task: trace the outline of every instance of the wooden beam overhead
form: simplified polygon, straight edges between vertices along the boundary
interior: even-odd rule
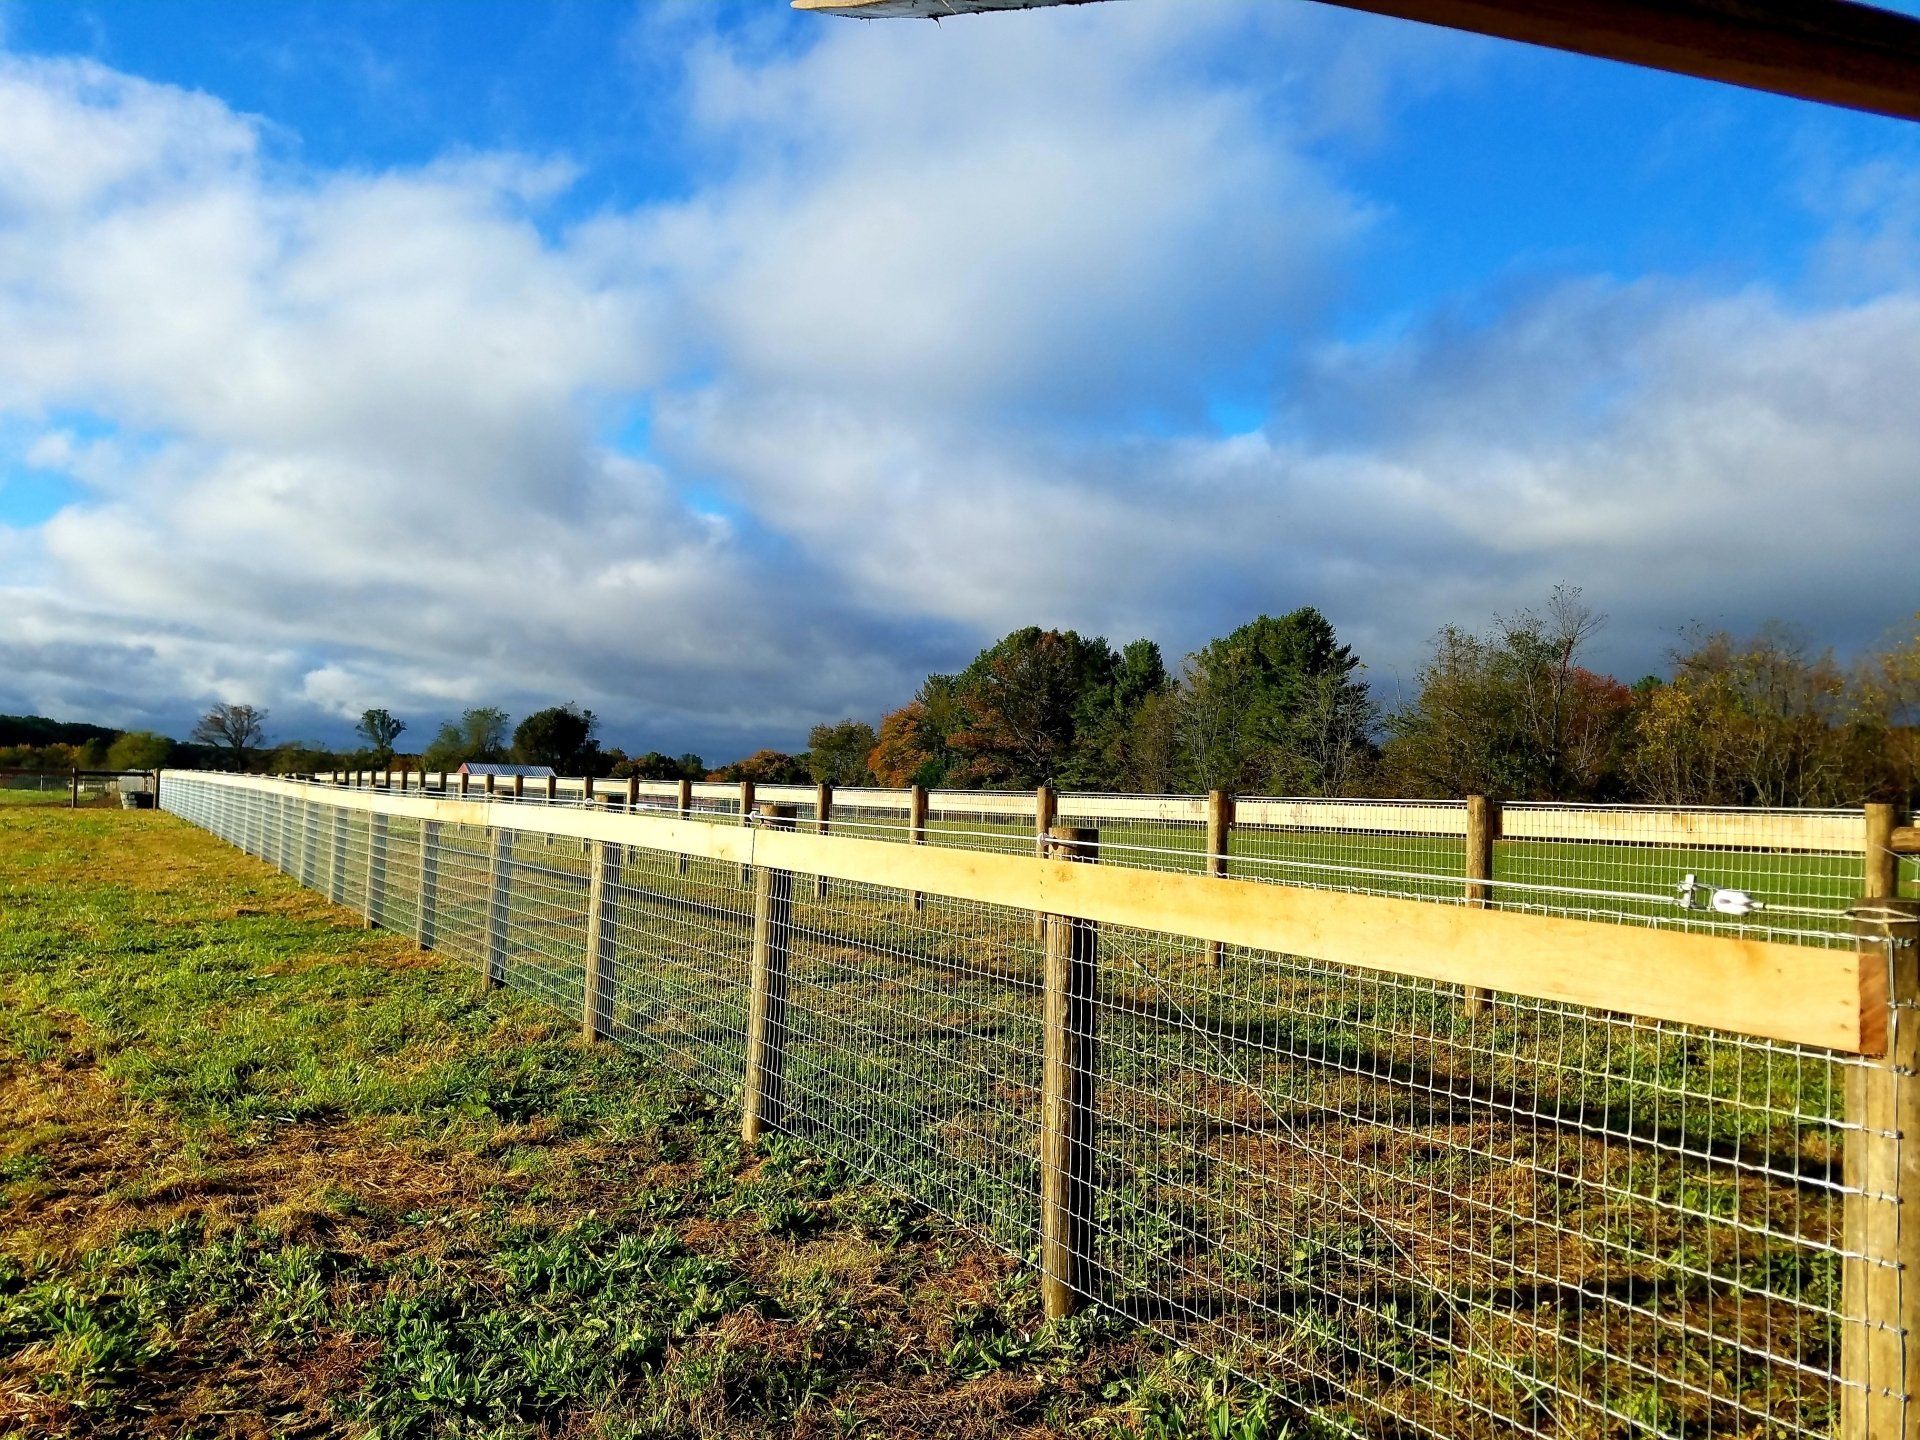
[[[1903,119],[1920,120],[1920,19],[1851,0],[1318,0],[1322,3],[1548,47]],[[1087,0],[793,0],[794,8],[848,16],[933,18]]]

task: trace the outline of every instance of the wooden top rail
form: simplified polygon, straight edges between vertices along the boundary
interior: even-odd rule
[[[1846,855],[1862,852],[1864,831],[1860,811],[1512,803],[1503,807],[1501,841],[1637,844],[1687,849],[1728,848]],[[1236,797],[1235,822],[1237,827],[1463,838],[1467,832],[1465,802]],[[1058,797],[1057,819],[1204,826],[1207,797],[1064,793]],[[1034,792],[935,790],[927,797],[934,830],[948,817],[1037,820]],[[833,792],[836,811],[879,810],[907,817],[911,803],[909,790],[845,787]],[[759,798],[811,807],[816,798],[813,785],[759,785]],[[694,798],[735,804],[739,796],[737,783],[694,782]],[[677,797],[678,781],[639,782],[639,794],[668,801]],[[555,783],[559,795],[581,795],[586,781],[564,777]],[[457,788],[457,776],[425,775],[429,788]],[[317,778],[337,782],[338,773]],[[601,781],[602,788],[625,782]]]
[[[1843,0],[1326,0],[1346,8],[1477,33],[1909,120],[1920,119],[1920,20],[1879,6]],[[941,18],[954,14],[1075,3],[1079,0],[791,0],[794,9],[869,18],[894,17]]]
[[[1085,865],[1028,856],[688,821],[652,814],[447,798],[432,793],[355,790],[209,773],[193,779],[387,815],[613,843],[743,865],[755,864],[894,889],[1079,918],[1187,939],[1207,941],[1852,1053],[1879,1054],[1887,1044],[1885,958],[1860,949],[1807,946],[1284,886],[1218,877]]]

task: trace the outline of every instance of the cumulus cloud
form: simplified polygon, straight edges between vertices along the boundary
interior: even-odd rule
[[[713,31],[683,11],[641,21],[640,50],[677,57],[676,141],[699,160],[696,185],[678,198],[571,219],[567,157],[466,154],[411,168],[329,173],[223,102],[79,62],[0,57],[0,419],[24,436],[13,463],[67,477],[79,498],[41,525],[0,532],[0,706],[172,725],[214,697],[272,705],[284,725],[334,733],[366,704],[428,722],[470,703],[589,703],[625,742],[718,750],[800,740],[810,722],[878,710],[1008,626],[1036,621],[1160,639],[1176,654],[1260,610],[1319,603],[1385,674],[1408,673],[1433,625],[1527,602],[1568,578],[1613,612],[1621,668],[1650,664],[1672,622],[1789,613],[1842,643],[1872,637],[1914,590],[1885,537],[1915,528],[1920,316],[1896,206],[1836,227],[1833,243],[1873,253],[1881,281],[1808,310],[1761,289],[1719,295],[1672,280],[1565,280],[1473,317],[1427,316],[1369,343],[1325,339],[1354,255],[1393,215],[1336,163],[1393,122],[1379,97],[1445,70],[1416,26],[1367,53],[1299,7],[1131,7],[946,26],[827,25],[798,53]],[[1261,432],[1223,436],[1204,419],[1218,380],[1270,373],[1276,419]]]

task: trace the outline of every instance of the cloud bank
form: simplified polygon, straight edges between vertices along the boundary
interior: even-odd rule
[[[828,25],[797,55],[673,20],[642,22],[636,44],[675,55],[677,132],[699,181],[672,199],[578,214],[568,157],[464,152],[416,168],[323,172],[265,123],[199,95],[77,60],[0,58],[0,465],[63,487],[54,514],[0,532],[0,708],[171,726],[216,697],[271,705],[283,733],[340,734],[362,706],[382,703],[425,726],[468,703],[588,703],[622,743],[715,751],[800,742],[811,722],[878,711],[1009,626],[1035,622],[1159,638],[1174,654],[1261,611],[1317,603],[1385,677],[1409,676],[1434,625],[1528,603],[1568,579],[1614,615],[1610,657],[1625,671],[1652,665],[1676,622],[1788,616],[1842,647],[1869,640],[1920,597],[1900,536],[1920,533],[1920,314],[1911,181],[1839,193],[1823,260],[1852,279],[1813,306],[1760,286],[1718,291],[1682,278],[1563,277],[1487,304],[1398,319],[1376,338],[1338,338],[1354,258],[1395,222],[1390,198],[1362,194],[1339,157],[1395,118],[1379,97],[1434,80],[1420,36],[1358,56],[1345,32],[1292,11],[1137,7],[946,26]],[[1268,423],[1231,434],[1208,418],[1215,395],[1251,384],[1268,396]]]

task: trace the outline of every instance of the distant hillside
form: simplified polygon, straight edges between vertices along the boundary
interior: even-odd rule
[[[63,722],[40,716],[0,715],[0,746],[43,746],[53,744],[80,745],[97,740],[108,744],[122,732],[114,729],[80,722]]]

